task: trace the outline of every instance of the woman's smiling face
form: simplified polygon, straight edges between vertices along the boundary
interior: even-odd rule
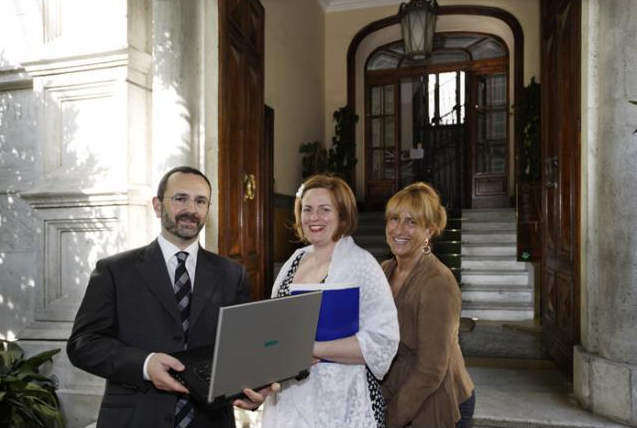
[[[302,198],[301,219],[303,234],[306,240],[314,246],[321,246],[334,242],[334,234],[338,227],[339,221],[339,215],[336,208],[330,190],[323,188],[314,188],[305,192]]]
[[[422,250],[426,240],[430,238],[431,234],[428,229],[418,223],[415,217],[404,209],[398,212],[392,213],[387,217],[386,224],[386,241],[392,252],[396,257],[409,258]]]

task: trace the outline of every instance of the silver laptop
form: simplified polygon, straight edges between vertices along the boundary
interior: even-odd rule
[[[202,348],[172,353],[187,367],[181,372],[170,371],[172,375],[189,389],[191,395],[196,401],[218,405],[227,405],[232,399],[241,397],[243,388],[259,389],[272,383],[294,378],[301,379],[307,376],[312,362],[312,354],[321,303],[322,292],[318,291],[224,307],[220,308],[214,349]]]

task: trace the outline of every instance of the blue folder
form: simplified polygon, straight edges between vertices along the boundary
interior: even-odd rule
[[[359,326],[359,287],[351,283],[337,283],[327,284],[323,283],[315,284],[307,284],[301,283],[290,285],[291,294],[297,294],[305,292],[322,290],[322,299],[315,341],[327,341],[351,336],[358,332]]]

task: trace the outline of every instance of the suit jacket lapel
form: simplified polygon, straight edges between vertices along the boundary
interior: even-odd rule
[[[165,309],[174,319],[181,326],[181,320],[175,296],[166,265],[165,261],[158,243],[155,240],[146,247],[143,252],[138,264],[138,268],[143,278],[146,285],[157,298]]]
[[[195,277],[195,283],[191,305],[190,321],[190,325],[194,325],[198,317],[201,313],[204,307],[210,305],[213,296],[218,287],[215,286],[215,283],[223,278],[223,273],[218,265],[212,261],[206,252],[199,248],[197,259],[197,263]]]

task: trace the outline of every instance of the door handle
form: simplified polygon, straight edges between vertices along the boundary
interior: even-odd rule
[[[545,170],[546,182],[545,186],[548,188],[557,188],[558,186],[559,159],[557,155],[546,159],[545,162]]]
[[[254,174],[244,174],[244,201],[252,200],[255,198],[256,190],[256,180]]]

